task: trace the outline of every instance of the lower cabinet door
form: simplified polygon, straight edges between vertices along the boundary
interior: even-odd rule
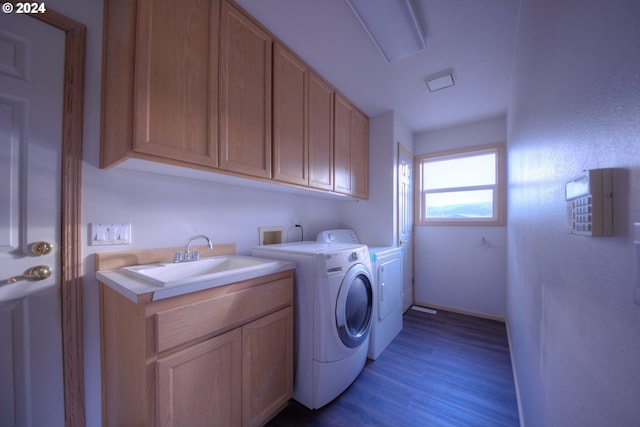
[[[242,335],[241,328],[237,329],[156,360],[157,388],[157,414],[159,426],[191,427],[206,426],[238,426],[241,422],[241,379]]]
[[[250,323],[242,327],[243,352],[242,363],[243,403],[243,426],[259,426],[263,425],[283,408],[292,396],[293,388],[293,311],[292,307],[287,307]]]

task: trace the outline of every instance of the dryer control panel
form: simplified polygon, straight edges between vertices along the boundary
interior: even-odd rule
[[[320,232],[317,236],[316,241],[320,242],[333,243],[351,243],[358,244],[360,243],[358,237],[354,231],[350,229],[335,229],[333,230],[328,230]]]

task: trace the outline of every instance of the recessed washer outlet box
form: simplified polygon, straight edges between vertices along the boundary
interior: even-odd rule
[[[271,226],[269,227],[259,227],[259,245],[264,245],[279,244],[284,242],[284,238],[285,228],[281,226]]]

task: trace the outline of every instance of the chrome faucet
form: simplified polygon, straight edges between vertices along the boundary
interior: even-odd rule
[[[190,248],[191,242],[198,239],[203,239],[207,241],[208,250],[212,250],[213,244],[211,240],[207,236],[203,235],[198,235],[190,238],[186,241],[185,245],[185,249],[184,256],[181,252],[177,252],[174,257],[174,262],[181,262],[196,261],[200,259],[200,254],[198,250],[194,250],[192,254]]]

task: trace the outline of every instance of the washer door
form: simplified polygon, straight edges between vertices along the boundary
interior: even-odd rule
[[[362,264],[356,264],[349,269],[341,284],[337,299],[336,312],[336,324],[338,333],[341,340],[348,348],[355,348],[362,344],[366,339],[371,326],[373,297],[372,280],[368,269]]]

